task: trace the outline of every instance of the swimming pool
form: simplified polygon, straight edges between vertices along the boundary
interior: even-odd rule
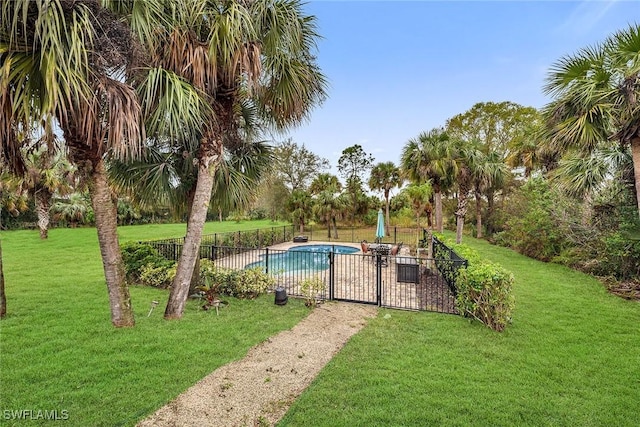
[[[245,269],[257,267],[263,267],[268,268],[268,272],[273,273],[289,273],[299,271],[321,271],[329,268],[329,258],[328,253],[333,252],[336,254],[351,254],[359,251],[359,249],[353,247],[341,245],[328,245],[306,245],[293,247],[284,252],[279,252],[269,253],[268,256],[262,255],[262,260],[246,265]]]

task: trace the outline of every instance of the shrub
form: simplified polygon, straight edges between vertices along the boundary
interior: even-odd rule
[[[460,270],[456,283],[458,292],[456,299],[457,308],[463,315],[473,317],[496,331],[502,331],[511,320],[511,315],[514,305],[514,301],[511,292],[514,279],[512,274],[497,264],[486,261],[473,262],[466,268]]]
[[[313,277],[304,279],[300,285],[301,292],[305,299],[305,305],[308,307],[314,307],[317,305],[318,297],[326,288],[325,282],[318,276]]]
[[[497,331],[502,331],[511,320],[511,315],[514,305],[514,300],[511,292],[514,279],[512,274],[502,267],[481,258],[477,251],[463,244],[453,244],[450,240],[439,237],[442,241],[458,255],[468,261],[468,266],[460,268],[454,272],[457,293],[456,298],[456,305],[458,310],[462,315],[474,318]],[[441,256],[447,255],[444,259],[448,259],[448,251]]]
[[[213,288],[220,294],[246,299],[252,299],[274,287],[276,281],[272,276],[265,273],[258,267],[246,270],[234,270],[218,267],[211,261],[207,260],[201,260],[200,268],[201,280],[205,285],[209,282],[209,287]]]
[[[266,292],[274,287],[275,283],[275,278],[265,272],[261,268],[257,267],[241,271],[237,280],[233,295],[239,298],[246,298],[251,299],[255,298],[259,295]]]
[[[123,259],[127,281],[131,283],[140,283],[143,268],[146,268],[146,273],[149,278],[159,272],[152,272],[153,269],[164,268],[166,270],[173,266],[175,263],[164,258],[158,251],[148,244],[133,242],[128,242],[121,245],[121,251]],[[157,283],[156,279],[151,282]]]
[[[167,288],[171,285],[176,273],[176,264],[177,263],[165,260],[165,262],[158,264],[150,263],[143,265],[140,271],[140,284],[160,288]]]

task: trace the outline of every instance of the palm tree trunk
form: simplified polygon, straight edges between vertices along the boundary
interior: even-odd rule
[[[109,297],[112,324],[117,327],[135,326],[135,321],[128,287],[125,280],[125,272],[117,234],[117,207],[108,184],[107,176],[103,159],[94,162],[89,178],[89,189],[95,216],[95,220]]]
[[[188,296],[191,280],[199,253],[203,230],[211,197],[214,181],[213,167],[219,156],[211,155],[205,155],[200,159],[197,182],[192,206],[189,216],[183,249],[178,264],[175,278],[172,284],[171,291],[164,315],[165,319],[178,319],[182,317]]]
[[[462,236],[464,224],[467,208],[467,197],[465,192],[460,191],[458,197],[458,204],[457,209],[455,213],[456,219],[456,243],[460,244],[462,240]]]
[[[2,256],[1,241],[0,244],[0,320],[6,316],[6,305],[5,284],[3,270]]]
[[[38,226],[40,234],[40,239],[48,239],[48,227],[50,220],[50,212],[49,214],[50,207],[51,193],[47,190],[43,188],[36,191],[34,195],[35,205],[36,210],[38,218]]]
[[[633,165],[636,195],[637,206],[638,210],[638,214],[640,217],[640,137],[636,137],[631,140],[631,149]]]
[[[389,207],[390,203],[389,198],[389,190],[385,190],[385,221],[386,219],[385,226],[386,236],[390,236],[390,216]]]
[[[481,204],[481,195],[479,191],[475,191],[476,213],[476,237],[479,239],[483,237],[482,223]]]
[[[332,222],[331,220],[333,231],[333,237],[334,239],[338,239],[337,225],[337,221],[335,217],[332,217]]]
[[[435,208],[436,226],[437,231],[441,233],[443,232],[443,223],[442,200],[442,193],[439,191],[434,191]]]

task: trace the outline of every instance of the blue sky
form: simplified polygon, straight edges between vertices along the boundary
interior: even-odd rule
[[[467,110],[476,103],[510,101],[539,109],[550,101],[541,91],[549,67],[562,57],[604,40],[608,35],[631,24],[640,24],[640,0],[623,1],[309,1],[304,9],[317,17],[319,32],[323,37],[318,46],[318,61],[330,84],[327,101],[312,112],[310,120],[288,135],[298,143],[330,161],[333,173],[337,173],[337,162],[343,149],[357,143],[374,156],[376,162],[389,161],[399,164],[401,150],[407,141],[420,133],[445,124],[447,119]]]

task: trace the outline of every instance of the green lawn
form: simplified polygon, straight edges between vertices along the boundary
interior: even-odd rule
[[[95,229],[51,229],[49,241],[40,241],[37,231],[1,232],[9,316],[0,323],[0,425],[48,424],[44,420],[28,422],[11,420],[10,411],[31,410],[34,419],[40,411],[58,411],[58,417],[69,416],[64,425],[83,426],[103,426],[132,425],[220,366],[243,356],[249,348],[282,330],[290,328],[309,312],[299,300],[292,300],[284,307],[273,305],[273,296],[251,301],[231,300],[230,306],[222,309],[219,315],[201,310],[195,301],[189,302],[183,320],[167,322],[161,318],[168,295],[167,291],[136,287],[131,289],[137,324],[135,328],[117,329],[111,327],[107,295]],[[184,235],[185,225],[123,226],[120,230],[121,241]],[[207,224],[206,232],[252,229],[273,224],[266,222]],[[161,303],[151,315],[147,317],[153,299]]]
[[[484,242],[466,238],[465,242],[479,251],[486,257],[503,265],[514,273],[516,305],[513,322],[504,333],[496,333],[479,324],[457,316],[384,310],[335,357],[281,421],[280,426],[437,426],[441,425],[508,426],[640,426],[640,303],[627,301],[608,294],[596,280],[558,265],[541,263]]]

